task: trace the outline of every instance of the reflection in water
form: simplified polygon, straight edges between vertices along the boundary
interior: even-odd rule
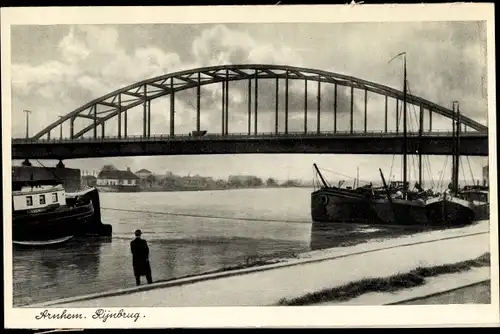
[[[75,288],[78,290],[80,286],[84,286],[96,280],[99,274],[100,254],[100,249],[103,243],[102,241],[84,241],[74,240],[67,243],[64,248],[60,247],[55,247],[41,250],[34,248],[13,248],[14,292],[14,299],[22,300],[22,303],[27,303],[38,299],[45,295],[69,295]],[[62,281],[71,282],[65,286],[58,283]]]
[[[413,230],[394,229],[374,226],[367,226],[343,224],[338,224],[329,222],[331,223],[313,223],[311,227],[310,250],[319,250],[328,248],[353,246],[367,241],[372,239],[403,236],[413,234],[418,230],[413,229]]]

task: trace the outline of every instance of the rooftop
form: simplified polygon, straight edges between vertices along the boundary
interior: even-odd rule
[[[152,174],[152,172],[146,169],[141,169],[135,172],[138,173],[145,173]]]
[[[103,170],[98,174],[98,178],[101,179],[120,179],[124,180],[133,179],[139,179],[139,177],[130,171],[128,170]]]

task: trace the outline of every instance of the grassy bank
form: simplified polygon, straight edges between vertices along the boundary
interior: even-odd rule
[[[373,292],[392,292],[424,285],[427,277],[433,277],[445,274],[457,273],[467,271],[474,268],[490,266],[490,253],[486,253],[475,259],[446,265],[427,267],[419,267],[407,273],[399,274],[383,278],[369,278],[347,284],[339,287],[331,288],[308,294],[300,297],[289,299],[283,299],[278,302],[278,305],[289,306],[310,305],[324,302],[337,301],[346,301],[357,297],[363,294]]]

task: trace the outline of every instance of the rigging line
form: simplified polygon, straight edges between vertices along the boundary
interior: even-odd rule
[[[393,155],[392,158],[391,167],[390,169],[389,180],[391,180],[393,175],[392,174],[395,157],[395,155]]]
[[[443,186],[444,176],[444,172],[446,169],[448,162],[448,156],[446,156],[446,158],[443,169],[441,171],[440,178],[439,176],[438,183],[438,188],[442,188]]]
[[[279,220],[271,219],[259,218],[237,217],[226,217],[222,216],[202,215],[191,214],[179,213],[168,212],[154,211],[141,210],[123,209],[117,208],[101,207],[101,209],[116,211],[136,213],[144,213],[153,214],[174,216],[189,217],[197,218],[218,219],[238,220],[247,221],[253,221],[272,222],[295,223],[299,224],[310,223],[310,221]]]
[[[45,166],[37,159],[35,160],[44,168],[51,172],[59,181],[64,182],[54,173],[55,172]]]
[[[429,175],[429,179],[431,180],[431,187],[434,187],[434,180],[432,176],[432,172],[430,162],[430,160],[427,156],[427,159],[424,159],[424,164],[428,164],[427,165],[428,170],[427,171]]]
[[[462,180],[466,183],[467,183],[466,180],[465,168],[464,168],[462,163],[460,163],[461,168],[459,168],[463,171],[462,172],[464,179]],[[462,159],[462,157],[460,157],[460,162]]]
[[[341,176],[346,177],[351,179],[355,179],[357,177],[354,177],[344,174],[332,171],[333,170],[330,170],[323,168],[318,167],[318,169],[328,172]]]
[[[467,158],[468,164],[472,179],[474,185],[475,182],[475,179],[473,173],[470,161],[469,156],[465,157]]]

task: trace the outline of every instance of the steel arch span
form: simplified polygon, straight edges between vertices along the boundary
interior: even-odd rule
[[[127,137],[127,110],[143,104],[143,137],[150,137],[149,125],[151,101],[162,96],[170,95],[170,135],[174,135],[174,117],[175,93],[189,89],[197,89],[197,130],[200,131],[200,87],[206,85],[217,83],[223,83],[223,95],[226,90],[226,106],[227,104],[227,89],[229,81],[249,80],[249,87],[254,79],[256,86],[259,79],[276,79],[277,85],[279,79],[285,79],[285,113],[288,113],[288,80],[304,80],[317,82],[318,88],[318,101],[320,101],[320,83],[335,84],[335,93],[337,85],[351,88],[351,131],[352,129],[352,108],[353,91],[357,89],[365,91],[365,102],[367,92],[385,96],[386,122],[387,129],[387,97],[402,101],[404,95],[402,91],[386,86],[354,77],[321,70],[281,65],[251,64],[244,65],[224,65],[198,68],[171,73],[141,81],[97,98],[67,114],[34,135],[31,139],[40,139],[44,136],[50,137],[50,132],[65,122],[70,122],[70,139],[78,138],[93,130],[93,136],[97,138],[97,128],[101,128],[102,137],[105,137],[105,122],[118,116],[118,136],[121,137],[121,122],[124,113],[124,136]],[[429,111],[429,118],[435,113],[451,119],[454,114],[453,110],[444,107],[415,95],[406,94],[407,103],[421,107],[421,121],[424,108]],[[460,116],[460,123],[479,132],[487,132],[489,128],[466,116]],[[90,119],[92,123],[78,130],[74,129],[74,122],[76,118]],[[255,113],[257,113],[257,92],[255,98]],[[365,104],[365,132],[366,130],[366,102]],[[318,102],[318,117],[320,112],[320,107]],[[227,129],[227,106],[226,108],[226,125]],[[286,117],[286,126],[289,121]],[[224,101],[222,104],[224,114]],[[224,128],[224,116],[222,122]],[[251,107],[249,102],[249,113]]]

